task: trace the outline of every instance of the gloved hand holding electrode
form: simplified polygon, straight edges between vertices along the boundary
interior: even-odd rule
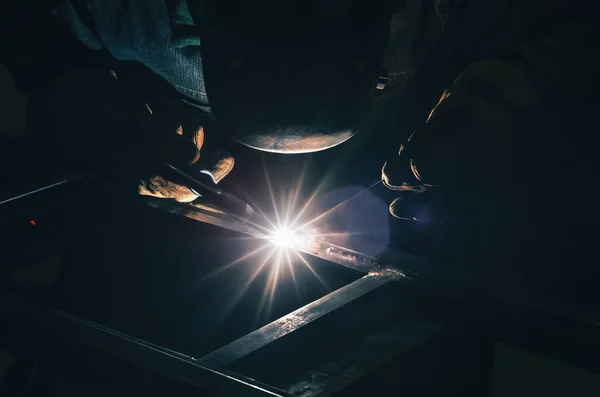
[[[192,189],[189,182],[174,170],[196,173],[211,188],[228,175],[234,167],[234,158],[221,149],[206,150],[206,130],[204,126],[210,120],[200,112],[189,112],[189,105],[183,104],[170,87],[159,78],[154,79],[152,90],[147,93],[136,91],[136,86],[127,81],[128,75],[122,76],[115,70],[102,69],[81,71],[65,76],[46,94],[44,106],[49,129],[54,135],[52,140],[60,142],[86,166],[118,180],[131,192],[135,188],[140,195],[175,200],[182,203],[189,203],[203,196],[203,192]],[[185,112],[179,109],[186,105]],[[74,128],[75,124],[84,128]]]
[[[476,63],[467,68],[443,94],[423,126],[415,130],[400,147],[399,156],[386,162],[382,170],[382,177],[385,187],[403,193],[390,204],[390,212],[396,218],[427,223],[460,223],[464,224],[486,222],[486,218],[493,215],[502,203],[503,193],[512,189],[511,180],[513,161],[513,130],[517,112],[538,102],[536,93],[522,74],[504,62],[490,60]]]

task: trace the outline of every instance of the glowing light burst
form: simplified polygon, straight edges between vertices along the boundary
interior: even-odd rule
[[[298,237],[294,231],[288,228],[282,228],[275,231],[273,235],[270,239],[271,243],[278,247],[285,248],[291,248],[298,244]]]
[[[268,272],[268,278],[265,285],[262,298],[256,313],[256,320],[262,313],[266,304],[269,315],[279,280],[287,276],[293,283],[299,300],[300,295],[296,281],[298,266],[304,267],[310,271],[326,289],[330,289],[316,271],[302,251],[307,251],[316,240],[331,236],[338,236],[346,233],[337,233],[321,234],[312,226],[324,218],[346,202],[351,200],[354,196],[345,201],[305,222],[306,216],[319,193],[326,183],[326,175],[316,189],[304,203],[298,203],[305,170],[304,169],[297,183],[285,194],[281,196],[281,200],[278,205],[266,167],[263,162],[272,209],[273,217],[269,218],[265,216],[268,225],[255,225],[264,231],[269,237],[265,240],[265,244],[220,268],[214,275],[233,266],[250,265],[254,268],[251,276],[237,292],[231,297],[232,301],[222,314],[224,319],[244,296],[249,287],[261,272]],[[264,211],[253,203],[255,208],[264,216]],[[252,257],[261,256],[258,260]]]
[[[274,245],[280,248],[285,249],[300,249],[304,247],[308,247],[313,240],[314,240],[312,234],[309,232],[302,232],[286,227],[282,227],[274,230],[270,238],[270,242]]]

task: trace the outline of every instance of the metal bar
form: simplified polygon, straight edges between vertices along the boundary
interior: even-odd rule
[[[47,190],[63,185],[67,183],[77,181],[81,179],[81,176],[77,175],[74,175],[58,181],[49,184],[45,184],[45,185],[34,189],[5,198],[0,201],[0,205],[1,205],[18,200],[22,198],[28,197]]]
[[[343,247],[320,238],[303,247],[294,247],[299,251],[349,268],[360,272],[367,273],[400,281],[412,280],[418,275],[416,270],[422,268],[426,259],[401,251],[395,250],[392,257],[376,258],[352,249],[352,244],[348,247]],[[261,239],[267,237],[264,233],[251,225],[251,223],[241,221],[220,210],[208,207],[202,208],[187,204],[177,203],[171,200],[157,199],[147,199],[148,205],[157,209],[206,223]],[[384,251],[392,251],[390,247],[382,247],[372,244],[375,250]],[[364,247],[367,242],[361,240],[360,245]]]
[[[199,361],[215,366],[224,367],[245,356],[287,335],[362,296],[388,283],[389,279],[367,275],[291,313],[208,354],[200,358]]]
[[[370,256],[354,250],[350,248],[340,246],[323,240],[316,240],[308,247],[302,247],[299,250],[307,254],[321,258],[331,262],[339,264],[357,271],[395,280],[398,281],[404,281],[411,280],[419,275],[413,269],[418,269],[423,260],[413,255],[401,252],[393,258],[393,261],[388,261]],[[403,266],[398,266],[399,262]]]
[[[170,377],[184,381],[193,385],[228,395],[243,396],[290,396],[284,392],[229,371],[220,370],[201,363],[191,357],[175,352],[134,337],[49,307],[46,307],[27,298],[0,290],[0,316],[13,320],[21,321],[67,340],[69,344],[77,343],[87,348],[97,349],[129,362],[146,367]]]
[[[233,231],[245,234],[260,239],[265,239],[265,234],[254,228],[247,223],[242,222],[215,208],[204,207],[204,208],[194,207],[188,204],[177,203],[172,200],[158,199],[147,199],[146,201],[149,206],[169,213],[186,217],[198,221],[216,226]]]
[[[459,266],[449,266],[390,247],[386,247],[364,240],[357,241],[350,235],[345,243],[348,247],[359,246],[365,248],[370,252],[380,252],[375,258],[356,251],[321,240],[317,241],[303,252],[363,272],[404,282],[411,282],[422,290],[442,296],[452,297],[467,302],[484,300],[490,304],[513,305],[515,309],[511,310],[512,315],[518,313],[530,313],[523,318],[530,318],[536,312],[536,318],[547,315],[568,320],[590,329],[600,330],[600,316],[597,309],[565,300],[554,296],[543,295],[538,292],[515,287],[508,289],[499,286],[498,278],[483,280],[475,278],[474,274]]]
[[[21,198],[25,197],[44,191],[63,184],[69,182],[69,180],[63,180],[52,184],[35,189],[31,191],[20,194],[16,196],[11,197],[4,200],[0,201],[0,205],[13,201],[17,200]]]

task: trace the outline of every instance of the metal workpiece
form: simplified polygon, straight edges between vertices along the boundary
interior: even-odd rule
[[[97,352],[106,353],[118,361],[125,361],[215,393],[228,396],[312,396],[331,395],[381,367],[463,319],[468,319],[489,329],[491,335],[509,342],[516,341],[529,348],[533,333],[541,354],[549,345],[556,358],[576,361],[585,355],[591,368],[597,368],[598,334],[597,315],[568,305],[521,294],[513,287],[504,296],[490,287],[469,283],[469,274],[454,267],[437,265],[427,258],[414,255],[351,234],[337,240],[308,230],[308,236],[302,236],[300,246],[284,246],[280,249],[293,249],[360,272],[362,277],[298,309],[199,358],[180,353],[50,307],[19,295],[0,290],[0,322],[4,331],[24,325],[32,329],[33,340],[17,340],[31,345],[34,350],[51,336],[51,345],[61,350],[61,355],[72,359],[69,352],[79,348],[94,357]],[[268,244],[274,243],[272,233],[260,226],[260,218],[241,219],[209,205],[178,203],[172,200],[137,197],[152,207],[263,240]],[[30,196],[48,190],[60,190],[62,179],[47,189],[33,188]],[[10,209],[14,205],[28,201],[17,198],[0,207]]]
[[[107,353],[112,356],[196,386],[202,389],[209,390],[225,396],[289,396],[284,392],[229,371],[218,369],[202,363],[191,357],[165,348],[53,308],[41,305],[30,299],[4,290],[0,290],[0,318],[4,321],[23,323],[41,333],[47,333],[70,346],[74,345]]]
[[[178,203],[172,200],[156,199],[151,199],[147,202],[151,207],[244,234],[261,239],[271,239],[275,244],[278,232],[287,232],[293,236],[284,236],[290,241],[284,242],[287,247],[349,268],[363,273],[372,274],[392,280],[401,281],[414,280],[426,260],[420,257],[385,246],[348,236],[342,244],[337,241],[332,241],[326,236],[320,236],[317,230],[312,230],[308,227],[300,230],[271,230],[270,223],[263,214],[258,211],[253,211],[250,217],[240,217],[221,207],[217,208],[207,205],[183,203]],[[370,255],[364,252],[376,252],[382,255]]]
[[[354,270],[393,280],[410,280],[418,275],[414,272],[400,267],[393,264],[385,263],[378,259],[351,249],[334,244],[317,238],[309,247],[303,247],[298,249],[307,254],[311,255],[345,266]]]
[[[300,244],[294,245],[293,249],[349,268],[364,273],[372,274],[392,280],[401,281],[413,280],[419,273],[415,270],[420,268],[425,260],[419,257],[387,247],[374,247],[370,251],[386,252],[381,259],[360,252],[328,241],[324,238],[318,237],[310,239],[306,239]],[[257,212],[250,220],[244,220],[215,208],[204,206],[194,206],[190,204],[178,203],[172,200],[156,199],[149,199],[148,203],[151,207],[244,234],[260,239],[267,239],[271,237],[265,227],[259,227],[261,214]],[[360,245],[375,244],[361,241]]]
[[[232,369],[273,385],[296,396],[324,396],[343,389],[364,376],[376,370],[405,352],[419,346],[439,333],[444,326],[429,321],[414,317],[412,313],[420,301],[414,299],[411,291],[401,288],[391,280],[373,275],[367,275],[289,314],[202,357],[199,361]]]
[[[388,283],[389,279],[381,278],[374,276],[368,275],[296,310],[269,324],[247,335],[202,357],[200,361],[214,366],[225,367],[245,356],[303,327],[366,294]]]

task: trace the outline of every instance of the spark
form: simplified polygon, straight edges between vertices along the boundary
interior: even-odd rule
[[[288,199],[288,205],[286,209],[286,213],[285,222],[286,224],[290,224],[289,216],[294,212],[297,200],[300,193],[300,190],[302,186],[302,182],[307,169],[308,163],[305,163],[301,172],[300,177],[296,184],[295,189],[291,190],[290,191]]]
[[[226,270],[245,260],[250,258],[265,250],[269,246],[266,244],[248,253],[221,267],[205,276],[205,278],[211,277],[221,273]],[[269,258],[271,254],[266,257]]]
[[[263,166],[265,174],[265,178],[267,182],[267,186],[269,191],[272,202],[273,208],[277,222],[278,226],[281,227],[281,222],[276,202],[275,197],[271,184],[269,176],[265,162],[264,157],[262,159],[263,162]]]
[[[264,259],[253,273],[246,283],[242,286],[232,298],[229,304],[221,314],[217,322],[215,323],[220,324],[224,320],[238,303],[245,294],[249,287],[263,270],[269,262],[272,256],[276,249],[273,249]]]
[[[267,314],[270,315],[277,284],[279,280],[279,273],[281,265],[281,261],[282,249],[275,248],[276,253],[277,251],[276,259],[271,269],[262,297],[255,314],[254,323],[257,323],[262,312],[268,297]]]
[[[298,302],[300,302],[301,299],[300,294],[296,280],[295,275],[294,268],[290,255],[289,250],[285,251],[288,268],[290,272],[294,286]]]
[[[274,230],[269,240],[272,244],[278,247],[285,249],[300,249],[304,247],[308,247],[313,239],[311,234],[306,232],[303,233],[297,230],[294,230],[288,227],[281,227]]]
[[[301,228],[304,228],[324,218],[336,210],[363,193],[367,191],[383,181],[380,180],[365,188],[349,198],[341,202],[330,209],[326,211],[309,221],[302,225]]]
[[[276,262],[273,268],[270,279],[268,285],[270,284],[270,294],[269,299],[268,312],[270,312],[272,306],[273,300],[277,286],[281,264],[281,260],[282,250],[278,250]]]
[[[290,227],[294,227],[301,218],[306,210],[308,209],[322,188],[324,184],[325,183],[321,183],[315,190],[311,195],[304,205],[292,222],[290,226]]]
[[[310,264],[298,251],[294,251],[299,258],[304,264],[314,275],[321,283],[321,284],[329,290],[331,290],[329,287],[313,268]]]
[[[253,207],[264,216],[269,225],[254,225],[264,231],[269,237],[262,246],[229,263],[212,274],[216,274],[235,265],[256,266],[253,257],[263,254],[256,269],[232,297],[232,301],[223,314],[222,321],[245,295],[249,287],[263,270],[269,272],[260,301],[258,305],[255,319],[255,323],[266,308],[269,316],[276,296],[278,282],[285,277],[291,277],[299,302],[301,298],[296,278],[298,266],[304,267],[329,291],[331,290],[307,258],[301,253],[307,251],[316,240],[334,236],[345,236],[349,233],[321,233],[313,225],[322,220],[349,201],[376,185],[379,181],[306,222],[305,214],[309,210],[319,194],[326,185],[327,175],[322,179],[306,201],[300,202],[300,194],[306,170],[306,164],[297,181],[289,192],[276,195],[282,199],[277,201],[266,167],[263,162],[270,202],[273,208],[269,212],[274,216],[269,219],[267,212],[262,210],[253,202]],[[290,272],[284,271],[286,266]]]
[[[270,240],[274,245],[284,248],[291,248],[298,243],[297,242],[298,239],[295,233],[291,229],[287,228],[281,228],[276,230]]]

